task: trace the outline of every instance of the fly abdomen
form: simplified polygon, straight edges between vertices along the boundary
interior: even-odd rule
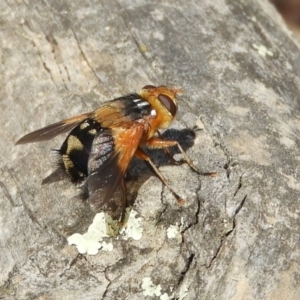
[[[99,131],[103,130],[99,123],[91,119],[87,119],[72,130],[65,140],[62,146],[58,152],[61,156],[61,164],[63,168],[70,177],[72,182],[80,182],[85,179],[88,175],[88,161],[94,139],[96,135]]]

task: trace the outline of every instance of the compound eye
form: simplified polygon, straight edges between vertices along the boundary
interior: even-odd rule
[[[170,112],[172,116],[176,116],[175,115],[177,111],[177,107],[174,100],[173,100],[168,96],[164,94],[160,94],[159,96],[158,94],[158,98],[162,105]]]
[[[142,88],[144,89],[148,89],[146,90],[157,88],[155,86],[151,85],[147,85]]]

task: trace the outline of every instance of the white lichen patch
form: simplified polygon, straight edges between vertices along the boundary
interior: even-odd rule
[[[152,297],[154,296],[159,297],[160,300],[168,300],[172,298],[171,296],[170,296],[166,293],[162,294],[161,291],[162,288],[161,285],[155,285],[150,277],[145,277],[144,279],[143,277],[142,283],[143,295]]]
[[[184,223],[185,223],[183,218],[182,217],[180,223],[177,223],[176,221],[175,225],[170,225],[167,230],[167,237],[170,239],[175,238],[177,235],[178,234],[183,231],[184,227]]]
[[[165,293],[160,296],[160,300],[170,300],[174,297],[170,297],[167,293]]]
[[[92,255],[96,255],[99,251],[100,248],[104,251],[112,251],[114,246],[110,243],[103,241],[103,238],[108,237],[107,232],[107,226],[105,214],[106,213],[102,212],[95,215],[93,222],[89,227],[87,232],[82,235],[78,233],[74,234],[67,238],[69,245],[75,245],[77,248],[79,253],[84,254]]]
[[[128,214],[128,218],[125,215],[125,219],[129,219],[128,220],[126,226],[121,229],[120,234],[122,234],[122,238],[127,241],[130,237],[131,238],[134,240],[140,240],[142,237],[143,232],[143,228],[141,227],[142,219],[143,218],[137,217],[137,212],[129,208],[127,209],[126,210],[126,214]]]
[[[113,251],[113,245],[111,242],[103,241],[104,238],[110,238],[115,237],[122,233],[122,239],[127,240],[131,238],[134,240],[140,240],[142,237],[143,229],[141,226],[142,218],[137,217],[137,212],[127,207],[125,215],[126,225],[120,231],[120,222],[112,219],[109,215],[102,212],[95,215],[93,222],[89,227],[87,232],[83,234],[76,233],[67,238],[69,245],[75,245],[77,248],[79,253],[83,254],[94,255],[98,254],[99,250],[108,251]]]
[[[186,285],[182,285],[179,292],[178,298],[179,300],[183,300],[188,294],[188,289]]]
[[[101,247],[101,243],[88,237],[84,235],[78,234],[80,233],[76,233],[68,237],[68,241],[69,245],[75,245],[77,248],[79,253],[84,254],[92,255],[96,255]]]
[[[159,285],[156,286],[152,281],[153,280],[149,277],[145,277],[144,279],[143,277],[142,283],[143,295],[148,296],[161,296],[161,286]]]
[[[263,45],[258,45],[254,43],[253,45],[252,43],[252,46],[259,54],[260,55],[264,57],[268,56],[273,57],[274,55],[274,54],[271,50],[267,49],[267,47]]]
[[[179,225],[175,224],[176,225],[170,225],[168,229],[167,230],[167,237],[170,239],[175,238],[179,232]]]

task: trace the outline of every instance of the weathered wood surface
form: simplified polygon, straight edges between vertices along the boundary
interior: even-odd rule
[[[0,29],[1,57],[0,116],[1,150],[0,207],[0,299],[144,299],[142,279],[149,276],[155,285],[160,285],[162,295],[148,298],[212,299],[300,299],[299,200],[300,183],[299,116],[300,74],[299,45],[268,1],[128,1],[12,1],[0,1],[1,25]],[[143,218],[144,234],[140,241],[114,239],[114,252],[101,252],[95,256],[78,256],[75,247],[67,245],[65,229],[82,219],[91,217],[79,198],[77,189],[66,181],[41,186],[41,181],[54,169],[50,149],[60,147],[63,137],[48,142],[15,147],[14,143],[23,134],[64,118],[98,107],[101,102],[139,89],[146,84],[164,84],[180,86],[185,90],[179,101],[180,112],[172,127],[179,130],[199,126],[193,146],[187,152],[201,170],[219,172],[216,178],[199,177],[186,166],[161,166],[161,170],[174,188],[188,199],[185,207],[179,207],[168,191],[162,187],[158,179],[149,176],[138,187],[135,207]],[[166,228],[182,221],[182,232],[173,239],[166,238]]]

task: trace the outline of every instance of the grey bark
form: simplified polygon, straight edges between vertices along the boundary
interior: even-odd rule
[[[299,201],[300,179],[299,162],[300,158],[299,79],[300,72],[299,45],[271,4],[266,1],[121,1],[0,1],[0,32],[1,50],[0,123],[1,144],[0,211],[0,299],[163,299],[168,296],[175,299],[300,299]],[[79,255],[74,246],[69,246],[65,238],[75,229],[82,233],[93,217],[78,195],[78,189],[66,181],[41,186],[41,182],[54,168],[50,150],[61,145],[63,136],[48,142],[15,147],[14,142],[24,134],[56,121],[97,108],[104,101],[139,89],[146,84],[181,86],[185,93],[179,99],[179,113],[171,128],[178,130],[198,126],[193,146],[186,151],[201,171],[216,171],[218,176],[214,178],[198,176],[185,165],[177,166],[162,164],[160,169],[177,192],[186,198],[185,206],[178,206],[177,202],[155,177],[148,175],[143,179],[145,170],[140,162],[136,163],[140,176],[138,188],[134,186],[135,208],[143,218],[144,236],[140,241],[113,239],[114,252],[100,252],[97,256]],[[141,279],[149,276],[155,285],[161,287],[161,296],[144,296]],[[166,238],[166,228],[182,221],[181,232],[174,240]]]

